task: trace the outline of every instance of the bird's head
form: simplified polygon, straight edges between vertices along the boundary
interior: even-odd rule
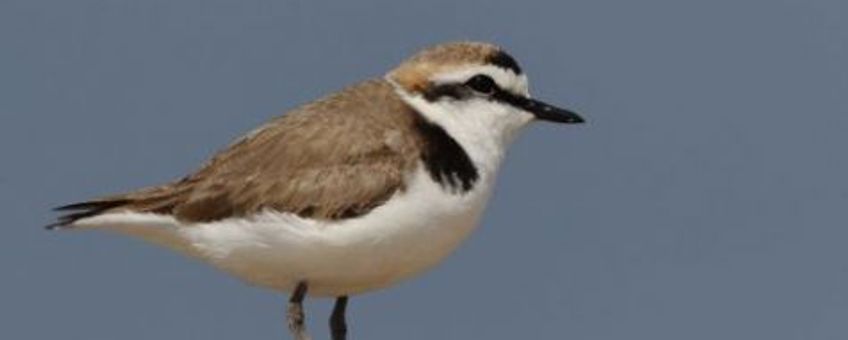
[[[538,120],[569,124],[584,123],[583,118],[571,111],[548,104],[530,97],[527,77],[514,58],[495,45],[476,42],[457,42],[443,44],[425,49],[406,60],[385,76],[392,83],[403,98],[429,120],[442,126],[457,138],[464,139],[463,135],[475,139],[489,135],[505,142],[511,140],[514,133],[530,121]]]

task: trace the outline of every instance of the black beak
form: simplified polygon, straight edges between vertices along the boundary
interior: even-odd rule
[[[534,115],[537,119],[547,121],[569,124],[580,124],[586,122],[581,116],[569,110],[564,109],[530,98],[511,94],[504,91],[496,94],[496,99],[503,101]]]
[[[586,121],[579,115],[569,110],[559,108],[537,100],[526,98],[521,108],[534,115],[537,119],[567,124],[580,124]]]

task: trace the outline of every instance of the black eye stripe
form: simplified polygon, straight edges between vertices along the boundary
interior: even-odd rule
[[[472,93],[462,84],[452,83],[450,84],[443,84],[431,86],[423,92],[423,97],[427,100],[433,102],[445,97],[449,97],[457,100],[469,97]]]
[[[473,97],[480,98],[484,98],[488,100],[503,103],[520,109],[527,104],[528,98],[496,87],[492,93],[486,96],[481,96],[470,89],[463,83],[451,83],[432,86],[422,93],[423,97],[428,101],[435,102],[447,97],[456,100],[464,100]]]
[[[481,94],[486,95],[492,95],[501,89],[490,76],[482,74],[478,74],[461,83],[432,84],[422,93],[423,97],[429,101],[436,101],[444,97],[448,97],[457,100],[466,99],[473,96]]]
[[[472,97],[481,98],[509,105],[518,108],[522,108],[529,99],[523,95],[515,94],[507,90],[501,88],[493,78],[485,74],[478,74],[461,83],[432,84],[421,94],[427,101],[434,102],[442,99],[448,97],[454,100],[465,100]]]

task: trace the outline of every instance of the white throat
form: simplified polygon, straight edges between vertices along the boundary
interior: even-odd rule
[[[440,126],[463,147],[476,167],[487,177],[494,177],[505,155],[507,149],[514,139],[524,126],[532,120],[532,116],[528,114],[502,104],[482,98],[473,99],[464,101],[454,100],[442,100],[434,102],[430,102],[420,95],[413,95],[395,84],[395,89],[399,96],[428,120]]]

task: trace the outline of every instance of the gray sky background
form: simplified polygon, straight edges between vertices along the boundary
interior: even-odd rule
[[[381,74],[422,46],[455,39],[487,40],[506,46],[530,75],[535,96],[581,111],[591,123],[579,128],[534,124],[514,145],[481,229],[455,254],[435,270],[399,286],[353,299],[350,312],[354,339],[848,339],[848,100],[848,3],[843,0],[674,0],[464,1],[351,1],[340,4],[306,0],[145,0],[3,0],[0,7],[0,213],[4,218],[0,240],[0,339],[280,339],[283,335],[283,296],[243,284],[207,266],[135,240],[103,233],[47,233],[40,228],[54,216],[47,209],[59,204],[166,181],[185,174],[232,139],[279,113],[350,83]],[[325,338],[329,300],[309,303],[310,326],[317,338]]]

